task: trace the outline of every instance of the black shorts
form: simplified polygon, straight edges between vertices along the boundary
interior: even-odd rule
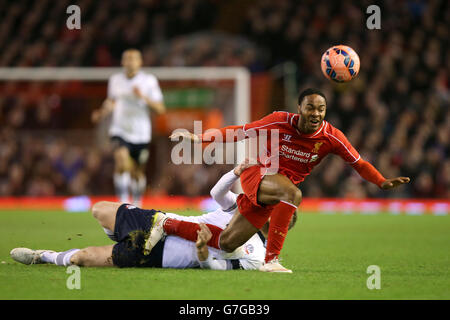
[[[160,240],[152,250],[149,255],[144,255],[145,239],[149,232],[154,214],[159,211],[153,210],[146,210],[138,208],[128,204],[123,204],[117,209],[114,234],[118,242],[113,246],[112,257],[113,264],[118,267],[154,267],[158,268],[162,267],[162,261],[164,241]]]
[[[115,148],[123,146],[127,148],[132,159],[133,159],[139,164],[145,164],[148,160],[149,156],[148,143],[142,144],[134,144],[129,142],[118,136],[112,136],[111,139],[112,144],[113,142],[114,148]]]

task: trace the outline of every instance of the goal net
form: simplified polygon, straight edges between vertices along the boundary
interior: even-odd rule
[[[112,182],[113,160],[108,136],[109,118],[95,126],[90,119],[92,111],[100,107],[106,96],[108,78],[114,73],[121,72],[121,68],[45,68],[0,68],[0,113],[1,139],[9,144],[14,141],[18,157],[17,162],[24,172],[24,188],[14,191],[16,195],[47,195],[110,194],[114,192]],[[192,165],[186,164],[176,165],[171,162],[171,150],[175,143],[170,141],[168,137],[176,128],[194,131],[194,121],[204,130],[235,124],[243,124],[250,121],[250,74],[244,67],[159,67],[154,68],[143,68],[144,72],[151,73],[158,78],[163,94],[167,112],[163,115],[152,114],[152,125],[153,131],[147,175],[152,192],[173,194],[204,195],[221,174],[234,164],[226,164],[224,153],[222,163],[209,165],[204,163]],[[234,150],[234,163],[242,162],[244,155],[244,144],[237,143]],[[23,156],[32,152],[31,160]]]

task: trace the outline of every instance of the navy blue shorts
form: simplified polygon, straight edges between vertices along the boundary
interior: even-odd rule
[[[142,144],[134,144],[129,142],[118,136],[112,136],[111,139],[112,144],[113,142],[114,148],[116,148],[121,146],[125,146],[128,150],[131,158],[135,160],[138,164],[144,164],[148,161],[149,153],[148,147],[149,145],[148,143]]]
[[[138,208],[128,204],[123,204],[117,209],[114,234],[118,242],[113,246],[112,257],[113,264],[118,267],[162,267],[162,260],[164,241],[160,241],[152,250],[149,255],[144,255],[145,240],[148,235],[151,225],[153,216],[158,210],[147,210]]]

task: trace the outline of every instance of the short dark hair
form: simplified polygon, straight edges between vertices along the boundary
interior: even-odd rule
[[[311,95],[316,94],[322,96],[325,100],[326,103],[326,98],[324,93],[319,89],[315,88],[307,88],[300,93],[298,100],[298,105],[300,105],[305,97]]]

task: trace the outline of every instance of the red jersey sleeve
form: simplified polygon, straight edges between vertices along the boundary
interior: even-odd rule
[[[202,142],[210,142],[214,141],[227,142],[234,142],[242,140],[245,138],[242,125],[233,125],[222,128],[218,129],[210,129],[205,132],[199,136]]]
[[[245,124],[243,127],[244,132],[247,134],[247,132],[251,130],[268,129],[272,125],[274,125],[288,122],[289,114],[290,113],[280,111],[278,112],[276,111],[266,116],[259,120]]]
[[[259,120],[245,124],[244,126],[240,125],[229,126],[219,129],[212,129],[208,130],[200,136],[202,142],[208,142],[217,141],[221,138],[221,142],[234,142],[242,140],[248,137],[248,132],[254,131],[257,135],[259,129],[269,129],[271,125],[283,123],[287,123],[289,117],[289,113],[285,112],[274,112],[266,116]]]
[[[330,131],[325,133],[329,136],[331,142],[333,145],[333,152],[341,157],[345,161],[350,164],[354,164],[361,158],[359,154],[356,150],[351,144],[343,133],[339,130],[333,127]]]
[[[378,170],[368,162],[362,159],[361,159],[356,162],[357,163],[352,164],[353,168],[359,173],[361,177],[368,181],[373,183],[380,187],[381,187],[382,183],[386,180]]]
[[[368,162],[362,159],[358,152],[356,150],[351,144],[343,133],[339,130],[333,127],[332,126],[330,131],[326,133],[330,138],[334,147],[333,152],[338,155],[342,158],[348,163],[359,173],[361,177],[368,181],[373,183],[380,187],[382,183],[386,180],[377,169]]]

